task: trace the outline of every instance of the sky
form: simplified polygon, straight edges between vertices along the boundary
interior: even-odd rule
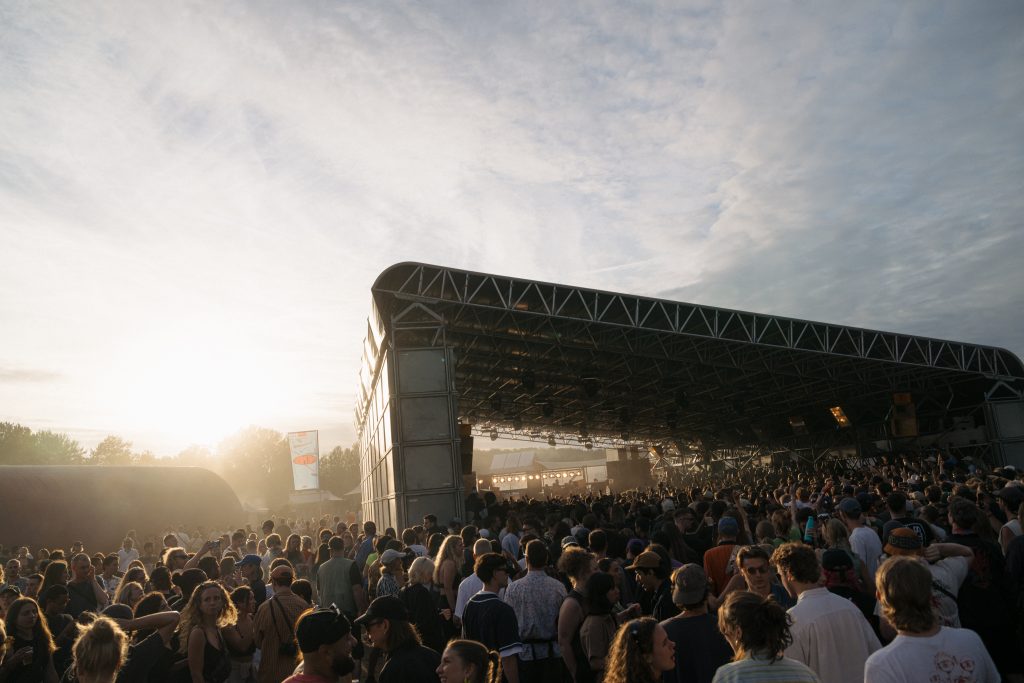
[[[286,431],[320,429],[322,449],[351,444],[359,358],[373,279],[393,262],[413,261],[774,314],[1000,346],[1024,356],[1024,2],[514,2],[339,2],[0,2],[0,419],[70,434],[88,448],[110,433],[164,456],[196,443],[211,445],[249,423]]]

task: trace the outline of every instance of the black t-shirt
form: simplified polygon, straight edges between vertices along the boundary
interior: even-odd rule
[[[156,667],[169,660],[168,655],[170,651],[164,646],[164,642],[159,633],[155,632],[138,643],[129,646],[128,653],[124,663],[119,671],[116,679],[117,683],[147,683],[151,682],[150,673]],[[66,669],[61,677],[61,683],[74,683],[78,681],[73,664]],[[162,667],[154,671],[163,671]]]
[[[465,637],[482,643],[490,649],[496,650],[500,654],[502,650],[521,644],[518,621],[514,609],[493,593],[483,591],[473,595],[465,607],[463,622]]]
[[[909,517],[889,520],[883,525],[882,538],[883,546],[887,541],[888,537],[893,530],[900,527],[905,527],[913,529],[922,542],[923,546],[930,545],[934,540],[934,533],[930,526],[927,522]]]
[[[716,616],[710,614],[691,617],[674,617],[662,623],[667,635],[676,645],[677,651],[685,652],[685,656],[676,656],[675,676],[671,671],[665,673],[665,681],[678,681],[678,683],[710,683],[719,667],[732,660],[733,650],[718,629]]]
[[[88,580],[80,583],[70,582],[66,586],[69,593],[69,601],[67,607],[67,611],[73,618],[77,619],[82,612],[89,611],[96,612],[98,608],[98,604],[95,592],[91,583],[93,580]]]
[[[397,649],[390,653],[377,679],[381,683],[440,683],[436,672],[442,657],[435,651],[423,646],[410,643],[405,646]]]
[[[31,640],[26,640],[15,634],[13,644],[9,649],[9,653],[13,653],[25,647],[33,647],[33,656],[31,661],[26,664],[10,669],[4,683],[36,683],[43,680],[51,660],[51,655],[46,648]]]

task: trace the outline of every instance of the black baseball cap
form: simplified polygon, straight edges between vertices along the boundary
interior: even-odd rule
[[[368,622],[382,619],[386,619],[396,621],[410,621],[410,616],[408,610],[402,602],[397,598],[393,596],[384,596],[375,599],[369,606],[366,612],[361,616],[355,620],[356,624],[364,625]]]
[[[331,645],[347,635],[351,632],[351,625],[345,615],[332,606],[332,608],[321,608],[305,611],[296,622],[295,633],[299,648],[304,653],[314,652],[323,645]]]

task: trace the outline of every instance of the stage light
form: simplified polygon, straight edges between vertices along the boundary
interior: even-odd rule
[[[496,430],[491,430],[489,435],[491,440],[494,441],[498,439],[499,435],[498,431]]]
[[[841,406],[834,406],[829,409],[838,426],[841,427],[849,427],[851,423]]]
[[[484,480],[483,479],[479,479],[477,483],[482,485],[484,482]]]
[[[789,423],[791,427],[796,434],[807,434],[808,432],[805,420],[802,416],[793,416],[789,418]]]

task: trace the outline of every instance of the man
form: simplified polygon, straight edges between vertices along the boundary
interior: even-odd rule
[[[28,584],[28,579],[21,576],[21,562],[16,558],[11,558],[5,566],[5,576],[6,586],[12,586],[18,589],[19,593],[24,596],[27,592]]]
[[[261,528],[263,538],[266,539],[273,533],[275,526],[275,522],[271,519],[267,519],[262,523]]]
[[[117,572],[121,574],[126,573],[132,561],[139,559],[139,552],[134,546],[134,539],[129,536],[124,539],[122,544],[122,548],[118,550],[117,554],[118,562]]]
[[[705,572],[699,565],[690,563],[678,569],[673,576],[673,602],[680,611],[679,615],[662,622],[663,629],[681,653],[685,647],[686,655],[676,657],[676,678],[671,678],[670,673],[666,673],[666,680],[670,679],[679,683],[710,683],[719,667],[733,660],[733,650],[719,630],[715,616],[709,613],[708,606],[709,590]]]
[[[558,632],[558,644],[569,676],[575,681],[590,680],[590,668],[589,661],[581,646],[580,639],[581,626],[586,617],[585,599],[583,592],[588,579],[597,570],[597,562],[593,555],[580,548],[570,536],[563,540],[562,552],[557,565],[558,570],[570,580],[571,588],[560,608],[557,624]],[[572,541],[571,545],[565,541]]]
[[[781,605],[787,609],[795,605],[795,601],[781,584],[775,582],[768,551],[762,546],[754,545],[740,548],[736,556],[736,564],[739,571],[730,581],[725,591],[719,597],[723,600],[726,594],[735,590],[747,590],[763,597],[772,597]]]
[[[113,554],[104,556],[101,567],[101,573],[97,580],[103,588],[112,602],[115,597],[115,593],[121,580],[115,574],[118,564],[118,556]]]
[[[545,570],[550,557],[546,545],[541,540],[532,540],[526,546],[527,573],[524,577],[509,584],[505,592],[504,601],[513,608],[519,627],[520,638],[525,646],[520,654],[520,675],[523,680],[532,681],[554,680],[561,677],[561,654],[557,645],[557,621],[559,609],[566,595],[566,589],[561,582],[548,576]]]
[[[953,543],[934,543],[926,548],[922,548],[920,534],[908,527],[896,527],[891,530],[884,549],[887,556],[906,556],[919,559],[929,570],[932,576],[931,581],[933,592],[933,606],[937,606],[941,626],[961,627],[957,599],[961,587],[968,574],[970,561],[973,557],[973,553],[969,547]]]
[[[366,521],[363,526],[364,539],[357,549],[355,560],[357,566],[361,573],[364,571],[365,565],[368,557],[375,552],[376,540],[376,527],[374,521]]]
[[[461,581],[457,593],[456,605],[453,613],[456,625],[461,622],[465,608],[470,598],[484,588],[483,583],[474,571]],[[473,547],[474,568],[477,560],[484,554],[491,553],[493,549],[490,542],[486,539],[478,539]],[[506,591],[502,589],[498,597],[504,597]]]
[[[296,666],[296,652],[293,627],[297,619],[309,606],[304,599],[292,592],[291,587],[294,577],[291,565],[282,564],[274,568],[271,573],[271,578],[274,594],[261,605],[257,610],[254,622],[254,639],[261,652],[261,658],[257,678],[258,683],[277,683],[291,674]]]
[[[792,618],[791,634],[793,642],[785,651],[786,656],[804,663],[828,683],[861,683],[864,678],[864,664],[870,654],[881,648],[881,644],[862,613],[853,603],[834,594],[819,584],[821,569],[813,547],[797,542],[788,542],[773,551],[772,562],[777,567],[783,586],[798,603],[787,611]]]
[[[97,612],[110,602],[107,594],[96,579],[95,569],[87,555],[83,553],[79,553],[72,557],[71,566],[72,578],[67,585],[69,593],[68,613],[75,619],[84,611]]]
[[[411,625],[409,611],[398,598],[393,596],[385,596],[376,599],[370,604],[365,614],[355,622],[364,627],[371,644],[386,653],[387,657],[378,677],[378,683],[439,683],[436,671],[442,659],[438,653],[424,646],[416,629]]]
[[[241,529],[236,529],[231,536],[229,551],[233,551],[236,556],[240,558],[246,554],[244,546],[245,546],[246,536],[245,531]]]
[[[703,560],[705,573],[710,581],[713,595],[717,596],[723,592],[729,580],[730,576],[727,570],[733,551],[739,531],[739,526],[736,518],[723,516],[718,523],[718,544],[704,553]]]
[[[183,570],[189,559],[187,554],[184,548],[176,546],[172,546],[165,549],[163,557],[163,563],[172,574],[176,571]]]
[[[973,683],[993,683],[1001,679],[994,663],[978,635],[972,631],[941,626],[932,608],[931,574],[919,560],[906,557],[892,557],[884,562],[876,575],[876,587],[884,615],[896,627],[898,635],[890,644],[872,654],[866,661],[863,683],[892,683],[924,681],[969,681]]]
[[[671,597],[671,586],[668,580],[668,572],[660,555],[656,552],[648,550],[639,554],[631,566],[624,568],[628,571],[635,572],[638,584],[642,590],[639,600],[644,616],[652,616],[660,622],[673,616],[677,613]]]
[[[901,527],[909,528],[919,535],[923,548],[934,543],[935,537],[930,525],[925,521],[916,519],[908,514],[907,507],[907,498],[902,492],[896,491],[886,496],[886,505],[890,519],[883,527],[882,538],[887,538],[893,529]]]
[[[348,619],[353,620],[367,608],[366,592],[362,584],[361,575],[354,561],[344,557],[344,540],[337,536],[333,536],[328,543],[330,558],[319,567],[316,576],[317,595],[321,606],[335,605]]]
[[[424,516],[422,525],[427,539],[434,533],[438,533],[440,531],[437,524],[437,515],[429,514]]]
[[[262,566],[262,560],[260,556],[255,554],[248,554],[239,561],[236,566],[238,567],[242,577],[253,592],[257,609],[267,598],[267,587],[263,579]]]
[[[27,587],[24,593],[25,597],[30,597],[38,600],[38,594],[44,577],[38,572],[27,577]]]
[[[351,654],[356,643],[349,621],[343,614],[331,609],[310,609],[301,615],[295,627],[296,639],[303,658],[302,673],[297,673],[286,679],[284,683],[335,683],[339,677],[348,675],[354,670],[355,664]]]
[[[698,557],[703,557],[704,553],[713,546],[713,528],[701,522],[696,512],[690,507],[682,507],[675,511],[673,517],[675,525],[680,532],[685,543],[697,553]]]
[[[839,504],[840,519],[845,523],[849,532],[849,540],[853,550],[865,564],[867,568],[869,579],[873,582],[882,552],[882,546],[881,541],[877,533],[869,527],[865,526],[861,504],[854,498],[844,498]]]
[[[284,556],[283,547],[283,542],[281,536],[275,533],[271,533],[266,540],[267,550],[262,559],[262,566],[265,573],[269,572],[271,563],[276,559]]]
[[[486,553],[476,559],[474,572],[484,585],[483,589],[472,597],[466,605],[463,621],[463,637],[483,643],[487,648],[498,652],[506,680],[510,683],[520,683],[518,655],[524,650],[519,633],[519,626],[514,609],[499,598],[498,591],[508,585],[508,570],[505,557],[496,553]]]

